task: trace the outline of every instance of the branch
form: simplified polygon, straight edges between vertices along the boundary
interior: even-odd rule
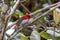
[[[10,14],[6,16],[6,19],[10,17],[12,15],[19,4],[20,0],[17,0],[17,1],[13,7],[12,9],[11,7],[11,11]],[[5,29],[7,30],[11,27],[7,28]],[[16,24],[18,21],[19,20],[17,20],[15,24]],[[11,26],[15,25],[14,24],[12,25]]]
[[[60,3],[60,2],[53,4],[49,6],[38,10],[30,14],[31,15],[33,15],[37,13],[50,8],[54,6],[55,6]]]
[[[17,1],[13,7],[12,9],[11,7],[11,12],[10,13],[7,17],[7,18],[11,16],[12,15],[19,4],[20,2],[20,0],[17,0]]]
[[[15,4],[11,10],[10,14],[6,16],[5,20],[5,24],[2,37],[2,40],[4,40],[6,30],[7,26],[6,28],[8,20],[8,19],[14,12],[18,5],[20,1],[21,0],[17,0],[16,4]]]
[[[39,19],[40,17],[44,16],[55,9],[60,6],[60,5],[56,5],[58,6],[53,7],[53,9],[51,9],[46,12],[35,19],[33,19],[35,20],[30,23],[30,24]],[[10,37],[9,40],[13,38],[11,37],[13,37],[21,30],[18,30],[15,34]],[[28,23],[27,25],[29,25]]]
[[[33,23],[33,22],[39,19],[40,17],[44,16],[55,9],[60,6],[60,5],[56,5],[58,6],[53,7],[53,9],[51,9],[46,12],[40,16],[35,19],[34,20],[34,21],[33,21],[29,24],[25,25],[24,27],[29,25]],[[14,35],[10,37],[9,40],[13,38],[20,30],[17,31],[17,32],[13,34]]]
[[[33,22],[37,20],[43,16],[44,16],[55,9],[59,7],[60,7],[60,5],[58,5],[54,7],[46,12],[35,19],[34,20]]]
[[[23,8],[29,13],[32,13],[21,3],[20,3]]]
[[[17,35],[20,31],[21,30],[24,28],[22,27],[14,33],[8,40],[10,40]]]
[[[59,1],[58,3],[57,3],[45,8],[43,8],[34,12],[30,14],[31,16],[35,14],[36,14],[36,13],[49,8],[54,6],[58,4],[59,3],[60,3]],[[7,29],[9,29],[8,27]],[[22,4],[22,6],[23,6],[23,5]]]
[[[15,21],[15,23],[7,28],[6,27],[6,31],[12,27],[14,25],[20,21],[19,19]]]
[[[40,18],[44,16],[55,9],[59,7],[60,7],[60,5],[58,5],[54,7],[46,12],[42,14],[38,17],[34,19],[31,23],[25,25],[27,26],[31,24]]]
[[[34,16],[35,18],[41,15],[42,13],[41,12],[39,13]]]

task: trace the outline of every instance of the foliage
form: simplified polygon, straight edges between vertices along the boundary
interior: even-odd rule
[[[39,33],[35,30],[33,31],[32,32],[30,36],[30,40],[41,40],[40,37]]]
[[[60,20],[60,15],[58,11],[56,10],[54,10],[53,13],[53,18],[56,24],[58,24]]]
[[[28,38],[24,35],[21,33],[20,34],[20,39],[23,40],[28,40]]]
[[[46,39],[52,39],[54,37],[49,34],[43,31],[41,33],[40,31],[40,36]],[[60,37],[56,37],[53,39],[57,40],[60,40]]]
[[[16,10],[12,15],[12,21],[16,20],[20,17],[18,16],[23,16],[24,14],[18,10]]]
[[[25,25],[25,24],[24,25],[21,25],[19,24],[19,27],[17,28],[18,30],[17,29],[16,32],[11,35],[11,37],[9,37],[9,38],[7,37],[10,40],[11,39],[14,38],[15,34],[17,34],[20,33],[19,37],[20,36],[20,38],[21,40],[29,40],[28,37],[29,36],[30,40],[41,40],[41,37],[43,37],[44,39],[52,39],[54,36],[52,37],[53,36],[45,32],[46,26],[47,28],[51,26],[53,27],[53,25],[55,25],[54,27],[58,24],[59,24],[60,21],[60,15],[59,12],[55,10],[53,10],[53,15],[52,16],[53,16],[53,19],[52,20],[49,20],[49,17],[47,17],[47,16],[49,16],[49,14],[47,14],[47,13],[51,12],[52,10],[49,10],[47,8],[45,9],[45,8],[43,8],[43,5],[44,3],[51,4],[54,3],[55,1],[53,2],[53,0],[22,0],[20,1],[20,0],[16,0],[16,2],[14,2],[14,0],[4,0],[4,1],[2,1],[2,4],[6,4],[8,6],[8,8],[6,8],[6,10],[4,10],[6,6],[4,7],[3,11],[1,9],[3,9],[0,7],[0,17],[2,19],[0,22],[1,23],[0,26],[2,26],[0,27],[2,30],[3,33],[2,33],[2,36],[1,36],[2,37],[1,40],[4,40],[4,38],[6,34],[5,33],[10,27],[7,28],[7,23],[11,21],[17,22],[14,24],[19,23],[20,20],[19,20],[19,16],[23,16],[26,13],[28,12],[32,19],[33,18],[32,23],[30,23],[28,22],[28,24]],[[34,28],[30,28],[31,30],[28,29],[29,26],[31,26],[31,25],[36,25],[36,29],[35,30],[33,30]],[[60,37],[55,37],[55,40],[60,40]],[[35,13],[36,10],[36,14],[32,16],[32,15],[30,15],[31,12],[32,14]],[[51,22],[53,21],[54,18],[55,24]],[[44,18],[45,17],[45,14],[47,14],[46,16],[46,20]],[[54,7],[57,6],[57,4],[53,6]],[[24,6],[21,5],[22,3]],[[13,27],[14,25],[10,26]],[[39,8],[42,8],[41,10]],[[38,13],[41,13],[41,14],[38,14]],[[40,17],[40,16],[43,16],[43,17]],[[5,11],[4,13],[3,11]],[[44,14],[44,12],[46,13]],[[18,21],[16,21],[17,19]],[[44,23],[46,23],[45,25]],[[10,9],[10,8],[12,8]],[[43,10],[41,11],[41,10]],[[44,11],[44,10],[46,10]],[[50,17],[50,18],[52,18]],[[39,19],[37,20],[37,19]],[[4,20],[2,21],[2,20]],[[36,23],[34,24],[34,23]],[[43,23],[41,24],[41,23]],[[53,24],[51,25],[51,24]],[[42,25],[44,25],[42,26]],[[20,26],[22,26],[20,27]],[[37,31],[36,30],[37,29]],[[28,30],[26,31],[26,30]],[[29,31],[27,32],[27,31]],[[40,31],[38,32],[38,31]],[[26,34],[28,34],[26,35]],[[27,36],[27,35],[29,35]],[[4,6],[4,5],[3,5]],[[50,7],[49,7],[50,8]],[[39,9],[39,10],[38,10]],[[44,9],[44,10],[43,9]],[[28,11],[27,10],[28,10]],[[38,11],[38,12],[37,12]],[[46,11],[46,12],[45,11]],[[51,13],[50,13],[51,14]],[[11,18],[10,17],[11,17]],[[48,21],[47,21],[48,20]],[[2,22],[2,23],[1,22]],[[1,27],[2,27],[2,28]],[[22,28],[22,29],[21,29]],[[50,28],[49,28],[50,29]],[[52,28],[51,28],[52,29]],[[26,30],[25,29],[26,29]],[[33,30],[33,31],[32,30]]]

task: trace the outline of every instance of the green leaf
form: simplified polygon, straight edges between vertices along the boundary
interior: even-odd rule
[[[40,40],[40,38],[39,33],[35,30],[31,33],[30,40]]]
[[[52,39],[52,36],[49,34],[43,31],[41,33],[40,31],[40,36],[46,39]],[[60,40],[60,37],[55,37],[55,40]]]
[[[16,10],[14,14],[21,16],[25,15],[21,12],[22,11],[17,10]]]
[[[20,39],[23,40],[28,40],[28,38],[24,35],[21,33],[20,34]]]
[[[13,22],[14,20],[19,18],[19,16],[23,16],[24,15],[21,11],[17,10],[12,14],[12,18],[11,16]]]
[[[56,24],[58,24],[60,21],[60,13],[56,10],[54,10],[53,13],[53,18]]]
[[[15,17],[18,16],[23,16],[24,14],[18,10],[17,10],[11,15]]]

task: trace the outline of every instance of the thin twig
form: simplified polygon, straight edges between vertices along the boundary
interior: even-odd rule
[[[20,2],[20,0],[17,0],[17,1],[13,7],[12,9],[11,7],[11,11],[10,14],[6,16],[6,20],[8,18],[13,14]],[[15,25],[17,23],[16,21]]]
[[[6,28],[8,20],[7,18],[5,21],[4,29],[3,27],[3,29],[2,40],[4,40],[5,36],[4,38],[5,34]]]
[[[8,40],[10,40],[20,32],[21,29],[22,31],[23,27],[22,27],[14,33]]]
[[[49,10],[40,16],[35,19],[34,20],[33,22],[40,18],[41,17],[52,11],[58,7],[60,6],[60,5],[55,6],[52,10]],[[12,37],[10,39],[13,37],[15,36],[10,36]],[[15,34],[14,33],[14,35],[15,35]]]
[[[9,17],[13,14],[20,2],[20,0],[17,0],[17,1],[13,7],[12,9],[11,7],[11,11],[10,14],[6,17]]]
[[[18,5],[20,1],[21,0],[17,0],[16,4],[15,4],[11,10],[10,14],[7,16],[6,15],[5,22],[5,26],[3,31],[2,40],[4,40],[5,32],[6,32],[6,28],[8,20],[8,19],[13,13]]]
[[[58,7],[60,7],[60,5],[56,5],[58,6],[53,7],[53,9],[51,9],[44,13],[38,17],[34,19],[35,20],[31,22],[33,22],[37,20],[41,17],[44,16],[55,9]]]
[[[23,5],[25,4],[20,3],[23,8],[29,13],[32,13]]]
[[[19,22],[19,19],[15,21],[15,23],[7,28],[6,27],[6,31],[12,27],[14,25]]]
[[[35,19],[33,19],[35,20],[30,23],[30,24],[37,20],[38,19],[43,16],[44,16],[55,9],[60,6],[60,5],[55,6],[51,11],[51,9],[46,12],[40,16]],[[11,38],[15,36],[11,36],[10,39],[13,39]],[[28,23],[27,25],[29,25]]]
[[[49,6],[38,10],[30,14],[31,15],[33,15],[37,13],[50,8],[54,6],[55,6],[60,3],[60,2],[53,4]]]
[[[58,3],[52,5],[46,8],[41,9],[34,12],[30,14],[31,16],[37,13],[38,12],[39,12],[46,9],[54,6],[58,4],[59,3],[60,3],[59,1]],[[9,29],[9,28],[8,27],[8,29]]]

